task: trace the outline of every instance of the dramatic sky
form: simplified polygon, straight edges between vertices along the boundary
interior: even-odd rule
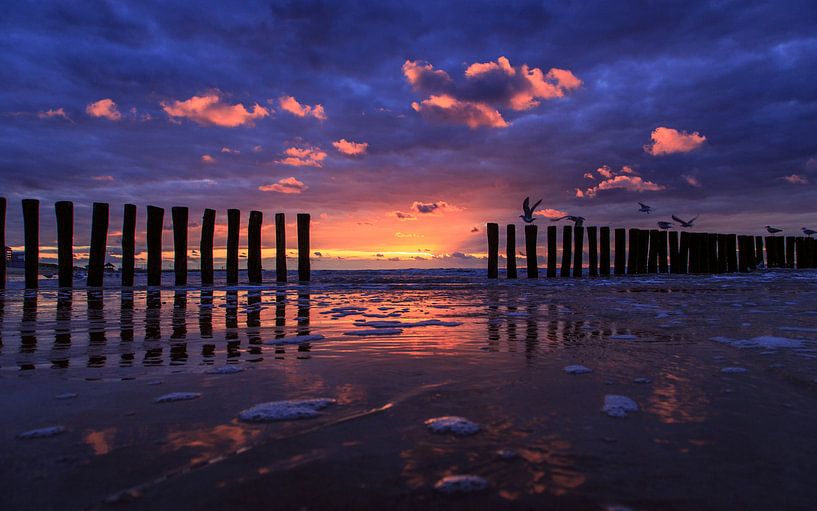
[[[812,2],[510,2],[71,2],[6,2],[0,20],[0,195],[9,198],[7,241],[12,246],[22,245],[20,198],[41,199],[43,258],[53,257],[55,200],[75,201],[77,253],[87,250],[91,202],[111,203],[110,258],[115,264],[123,203],[140,205],[138,250],[143,248],[144,205],[167,207],[165,226],[170,229],[170,206],[190,206],[191,246],[197,246],[202,208],[218,208],[217,244],[224,240],[227,207],[242,208],[244,227],[250,208],[265,212],[264,244],[271,249],[273,213],[312,212],[315,268],[470,266],[484,264],[486,222],[518,222],[523,197],[543,198],[540,226],[560,212],[583,215],[591,225],[654,227],[656,220],[699,215],[700,229],[755,233],[769,223],[793,233],[803,226],[817,227],[817,10]],[[649,217],[636,211],[638,200],[657,208]],[[289,245],[294,248],[294,225],[289,225]]]

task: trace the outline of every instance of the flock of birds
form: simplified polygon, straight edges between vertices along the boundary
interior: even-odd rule
[[[541,203],[541,199],[531,206],[529,197],[526,197],[523,203],[523,214],[519,216],[526,223],[533,223],[535,220],[534,213],[536,209]],[[585,220],[584,217],[572,215],[566,215],[556,218],[551,218],[552,223],[563,220],[573,221],[576,226],[582,226]],[[689,220],[684,220],[675,215],[671,215],[671,218],[678,223],[681,228],[691,228],[700,215],[698,215]],[[651,214],[656,211],[654,207],[638,202],[639,207],[638,212],[646,214]],[[674,226],[673,222],[665,221],[658,221],[657,224],[660,229],[667,230]],[[775,234],[782,232],[782,229],[766,225],[765,228],[768,233]],[[802,231],[808,238],[817,233],[817,231],[804,227],[803,226]]]

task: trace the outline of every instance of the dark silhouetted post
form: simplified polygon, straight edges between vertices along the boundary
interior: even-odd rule
[[[718,235],[713,233],[707,233],[707,247],[708,271],[711,273],[720,273],[718,265],[718,256],[717,243]]]
[[[60,201],[55,203],[55,211],[57,226],[58,279],[60,288],[72,287],[73,281],[73,203],[69,201]]]
[[[629,274],[638,274],[638,258],[640,237],[639,230],[634,228],[630,228],[628,234],[628,245],[627,272]]]
[[[690,233],[684,231],[680,233],[680,241],[678,257],[678,274],[685,274],[689,272],[689,268],[688,267],[689,263]]]
[[[137,207],[132,204],[125,204],[123,211],[123,225],[121,243],[122,254],[121,265],[121,285],[125,287],[132,287],[134,283],[135,259],[135,243],[136,221]]]
[[[287,282],[287,271],[286,248],[286,238],[285,213],[275,213],[275,220],[276,244],[276,282]]]
[[[728,251],[728,236],[723,234],[716,234],[717,252],[717,273],[726,273],[728,270],[728,259],[727,255]]]
[[[576,225],[574,229],[574,239],[575,247],[573,255],[574,256],[573,267],[573,277],[582,277],[584,231],[584,227]]]
[[[738,271],[737,248],[737,238],[735,234],[726,235],[727,243],[726,241],[727,273],[733,273]]]
[[[786,250],[785,246],[786,244],[784,236],[778,236],[776,237],[778,260],[778,267],[786,267]]]
[[[547,228],[547,278],[553,278],[556,276],[557,256],[557,227],[552,225]]]
[[[801,236],[795,237],[795,268],[799,269],[806,268],[805,240],[806,238]]]
[[[151,206],[147,206],[147,260],[148,286],[161,286],[162,261],[162,237],[164,213],[164,209],[159,207]]]
[[[255,284],[262,284],[262,278],[261,238],[261,231],[263,219],[262,211],[250,211],[248,227],[248,257],[247,261],[248,277],[249,282]]]
[[[588,272],[590,276],[598,276],[598,247],[597,228],[593,226],[587,227],[588,249]]]
[[[614,254],[615,259],[614,264],[614,273],[617,275],[621,275],[625,274],[625,263],[627,259],[626,248],[626,230],[623,228],[616,228],[614,232],[615,241]]]
[[[106,256],[107,233],[109,224],[109,205],[106,203],[93,203],[91,239],[90,243],[87,282],[87,287],[98,287],[103,285],[104,281],[104,268]]]
[[[659,231],[655,229],[649,231],[649,239],[648,262],[648,273],[658,273],[658,241]]]
[[[776,237],[770,236],[765,236],[766,252],[766,256],[767,268],[772,268],[777,267],[776,240]]]
[[[526,259],[526,264],[527,278],[535,279],[538,278],[538,258],[537,253],[538,231],[538,226],[531,224],[525,226]]]
[[[755,262],[756,266],[765,266],[764,255],[764,241],[762,236],[755,236]]]
[[[660,273],[668,273],[669,269],[668,266],[667,253],[667,249],[668,235],[666,230],[659,231],[658,242],[658,264]]]
[[[298,267],[299,281],[310,281],[310,215],[306,213],[299,213],[297,217],[298,259]]]
[[[498,257],[499,235],[498,223],[488,223],[486,231],[487,232],[488,248],[488,279],[494,279],[498,278]]]
[[[174,244],[174,263],[175,285],[182,286],[187,284],[187,277],[188,269],[187,265],[188,233],[188,219],[189,213],[187,207],[173,207],[171,210],[173,226]]]
[[[563,250],[562,255],[560,277],[570,277],[570,272],[572,253],[572,226],[563,226]]]
[[[755,242],[755,236],[747,235],[746,237],[747,263],[749,271],[753,271],[757,269],[756,255]]]
[[[0,260],[0,289],[5,289],[6,281],[6,260],[5,245],[6,247],[5,238],[5,225],[7,201],[5,197],[0,197],[0,246],[3,250],[2,260]]]
[[[785,266],[788,268],[794,268],[795,264],[795,237],[787,236],[785,239],[785,248],[786,262]]]
[[[637,260],[638,268],[638,273],[643,274],[647,272],[648,268],[649,235],[649,230],[638,230],[639,239]]]
[[[203,214],[200,247],[200,263],[201,281],[202,285],[212,285],[214,280],[214,264],[213,259],[214,237],[216,211],[212,209],[205,209]]]
[[[671,273],[675,274],[680,273],[680,263],[679,258],[680,254],[679,250],[679,246],[678,231],[670,231],[668,237],[669,235],[669,249],[670,269]]]
[[[747,249],[747,236],[741,235],[737,237],[738,247],[738,272],[744,273],[749,271],[749,260],[748,262],[749,255]]]
[[[506,277],[509,279],[517,279],[516,252],[515,225],[510,224],[506,226]]]
[[[240,220],[240,210],[236,209],[228,209],[227,213],[228,219],[227,249],[226,258],[226,281],[228,285],[238,284],[238,263]]]
[[[600,228],[600,255],[599,266],[600,274],[605,276],[610,275],[610,228],[605,226]]]
[[[25,288],[34,289],[38,287],[39,260],[39,201],[35,199],[23,199],[22,204],[24,223],[25,277]]]

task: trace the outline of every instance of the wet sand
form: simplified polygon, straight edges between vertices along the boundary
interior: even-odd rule
[[[813,509],[817,410],[817,273],[779,271],[742,276],[654,277],[487,283],[474,275],[401,278],[387,275],[308,285],[148,291],[6,291],[2,298],[0,364],[0,453],[0,488],[4,509],[502,509]],[[264,402],[319,398],[336,400],[309,418],[262,423],[240,421],[240,412]],[[424,422],[440,416],[462,416],[480,425],[479,432],[467,436],[432,432]],[[446,494],[434,488],[441,478],[458,474],[480,476],[488,487],[473,493]],[[632,398],[639,410],[614,416],[601,411],[609,394]],[[19,434],[54,425],[65,431],[46,438],[20,439]],[[194,399],[157,403],[156,398],[178,392],[201,394]],[[585,366],[590,372],[564,370],[571,365]]]

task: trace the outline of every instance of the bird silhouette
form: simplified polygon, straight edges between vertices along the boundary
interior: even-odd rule
[[[686,228],[693,227],[695,221],[698,217],[698,215],[697,215],[690,220],[689,221],[685,221],[681,219],[674,215],[672,215],[672,219],[679,223],[681,227]]]
[[[673,225],[673,223],[664,221],[658,221],[657,223],[660,229],[666,230],[670,229]]]
[[[656,210],[652,207],[643,203],[639,202],[638,201],[639,207],[638,211],[644,213],[649,214],[655,211]]]
[[[533,214],[535,210],[542,201],[541,199],[537,202],[530,208],[530,198],[527,196],[523,202],[523,215],[520,215],[524,222],[531,223],[535,221]]]
[[[775,234],[783,231],[783,229],[776,228],[768,225],[764,227],[766,229],[768,233],[773,234]]]
[[[803,226],[802,231],[806,236],[810,237],[815,234],[817,234],[817,231],[804,227]]]
[[[566,219],[575,223],[576,226],[582,226],[585,219],[584,217],[571,215],[567,215],[560,217],[551,219],[551,221],[556,222],[561,220]]]

